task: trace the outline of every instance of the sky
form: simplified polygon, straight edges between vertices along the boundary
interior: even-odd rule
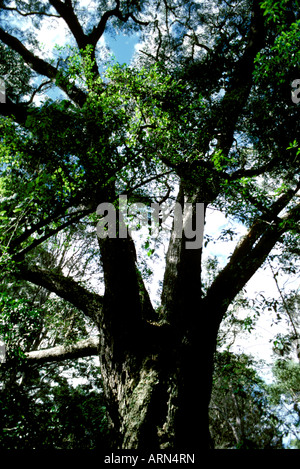
[[[138,39],[136,35],[128,36],[117,36],[113,38],[105,34],[105,41],[107,45],[111,50],[117,61],[121,64],[125,63],[129,63],[135,51],[135,47],[138,43]]]

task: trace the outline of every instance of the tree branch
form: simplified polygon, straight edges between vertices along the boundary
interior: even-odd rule
[[[243,54],[236,64],[235,68],[229,82],[228,86],[217,113],[219,126],[218,130],[220,134],[216,150],[221,150],[223,155],[227,155],[232,145],[236,123],[244,107],[249,95],[252,86],[254,65],[255,58],[264,45],[265,41],[265,32],[263,14],[258,0],[253,0],[252,17],[247,45]]]
[[[84,92],[68,81],[63,75],[59,76],[59,81],[57,80],[59,73],[58,69],[52,65],[40,58],[35,55],[24,46],[22,42],[15,37],[9,34],[0,28],[0,40],[8,46],[19,54],[30,67],[33,70],[39,74],[43,75],[47,77],[52,80],[56,80],[56,84],[65,92],[70,99],[80,106],[82,106],[86,100],[86,96]]]
[[[10,249],[12,250],[21,245],[24,241],[28,240],[28,238],[39,230],[45,227],[53,222],[57,221],[65,216],[67,210],[71,207],[76,203],[75,197],[72,201],[65,205],[61,205],[55,208],[51,214],[47,217],[34,224],[32,223],[29,228],[26,228],[22,234],[15,238],[11,240],[10,245]],[[1,106],[0,109],[1,111]]]
[[[284,233],[290,230],[293,226],[300,218],[300,203],[297,204],[282,217],[277,216],[281,211],[286,206],[296,193],[296,190],[290,191],[279,198],[273,205],[269,211],[269,216],[262,220],[260,219],[256,220],[248,232],[241,240],[236,247],[228,263],[217,276],[208,290],[206,296],[203,300],[205,307],[212,311],[211,320],[215,322],[216,329],[218,327],[229,305],[236,296],[265,261],[271,251]]]
[[[44,88],[49,85],[52,84],[52,80],[48,80],[46,81],[41,83],[33,92],[29,100],[24,104],[28,105],[32,104],[32,103],[34,99],[36,94],[40,93],[43,89]]]
[[[116,1],[117,5],[114,9],[107,11],[103,14],[97,26],[94,27],[92,31],[88,36],[90,43],[95,46],[103,34],[105,30],[106,25],[109,19],[114,16],[123,22],[127,22],[130,17],[136,24],[142,25],[148,25],[149,23],[137,19],[132,12],[125,15],[124,16],[120,10],[120,1]]]
[[[182,236],[178,237],[175,230],[175,216],[173,224],[172,231],[166,258],[166,265],[163,282],[163,286],[161,298],[164,318],[181,327],[189,325],[197,319],[194,309],[195,304],[198,304],[201,298],[201,271],[202,243],[194,249],[190,249],[186,248],[187,237],[185,231],[187,225],[196,226],[196,219],[198,214],[196,208],[198,204],[203,202],[204,197],[200,188],[191,193],[187,189],[182,181],[181,182],[177,198],[177,203],[184,208],[183,213],[183,229]],[[190,212],[186,210],[185,205],[187,202],[192,204],[193,210]]]
[[[227,176],[229,180],[236,180],[243,177],[253,177],[258,176],[273,169],[277,163],[276,158],[273,158],[272,160],[265,164],[261,166],[254,168],[241,168],[235,171],[231,174],[228,174]]]
[[[45,11],[32,11],[24,12],[20,10],[17,8],[10,7],[6,7],[1,4],[1,9],[5,10],[6,11],[14,11],[18,13],[20,15],[24,17],[30,16],[34,15],[51,17],[60,18],[60,17],[61,16],[49,13],[48,13]]]
[[[98,351],[99,341],[98,337],[91,337],[89,338],[67,346],[58,346],[43,350],[35,351],[30,352],[26,353],[26,357],[29,363],[35,363],[42,364],[46,362],[58,362],[63,361],[69,359],[73,359],[91,356],[98,355]]]
[[[107,23],[109,19],[113,16],[118,16],[120,13],[118,5],[117,7],[111,10],[105,12],[102,16],[97,26],[94,27],[92,31],[89,35],[89,41],[94,45],[96,45],[99,39],[100,39],[104,32]]]
[[[49,0],[51,5],[52,5],[67,24],[75,39],[79,48],[84,50],[88,43],[87,37],[84,32],[80,23],[75,13],[71,2],[63,2],[59,0]]]
[[[43,287],[69,302],[79,309],[89,317],[97,324],[99,323],[101,313],[103,304],[103,300],[101,296],[95,293],[89,291],[71,278],[66,277],[61,273],[40,269],[37,267],[29,267],[22,265],[19,268],[19,275],[24,279],[36,285]]]
[[[90,209],[86,209],[84,210],[80,210],[74,214],[70,214],[70,218],[55,229],[51,229],[45,234],[39,238],[34,239],[32,243],[21,251],[20,251],[12,257],[15,260],[23,259],[26,254],[34,249],[48,239],[66,228],[71,225],[81,220],[85,216],[91,213],[93,211]],[[42,225],[45,226],[45,223]]]

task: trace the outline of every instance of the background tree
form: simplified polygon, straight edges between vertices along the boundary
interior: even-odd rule
[[[289,434],[290,442],[291,447],[299,448],[299,389],[300,378],[299,377],[299,364],[287,359],[278,359],[273,368],[273,372],[275,380],[270,389],[273,402],[280,406],[284,415],[286,423],[286,427]]]
[[[263,10],[259,1],[227,2],[146,2],[117,1],[113,6],[108,2],[97,2],[91,13],[79,2],[52,0],[48,2],[2,0],[0,37],[6,70],[12,56],[18,57],[27,88],[23,90],[17,82],[14,94],[8,93],[6,104],[1,104],[1,195],[3,276],[12,275],[51,291],[87,316],[98,327],[100,370],[112,432],[111,447],[148,449],[171,448],[190,450],[209,448],[212,444],[208,429],[208,407],[211,393],[214,357],[220,324],[230,304],[268,257],[274,247],[283,247],[299,236],[298,116],[299,108],[291,101],[291,79],[300,71],[293,55],[298,38],[298,2],[283,2],[273,21],[279,3],[267,2]],[[32,255],[55,235],[71,227],[93,229],[96,241],[97,208],[101,202],[118,204],[118,195],[126,193],[130,203],[139,200],[157,201],[174,195],[174,180],[177,185],[177,203],[192,203],[193,210],[184,214],[185,223],[196,222],[196,203],[219,209],[243,223],[248,230],[206,291],[201,290],[202,248],[188,249],[186,231],[178,238],[173,228],[166,258],[159,312],[154,309],[140,271],[133,240],[130,236],[99,239],[99,252],[92,258],[103,274],[103,285],[86,285],[59,266],[48,269],[32,260]],[[98,43],[107,28],[140,32],[147,44],[141,44],[135,67],[111,67],[104,71]],[[55,21],[67,27],[66,39],[70,47],[51,57],[38,50],[37,32]],[[278,40],[289,37],[280,62],[283,72],[266,83],[266,61],[275,62],[278,54]],[[55,100],[47,99],[38,104],[37,96],[50,85],[63,91]],[[57,359],[57,351],[35,355],[36,361]],[[75,345],[68,350],[68,358],[80,348]],[[122,230],[121,219],[116,228],[117,235]],[[197,372],[201,368],[201,385]]]
[[[299,296],[298,292],[293,290],[288,293],[283,293],[279,283],[280,279],[276,272],[273,270],[274,277],[280,294],[280,299],[278,307],[278,315],[281,320],[285,320],[288,326],[285,334],[277,334],[273,342],[273,348],[276,359],[272,369],[274,381],[270,387],[270,392],[271,402],[278,405],[285,417],[285,427],[287,428],[291,447],[299,447],[299,390],[300,386],[299,345]]]
[[[235,355],[227,351],[216,355],[213,390],[210,406],[210,429],[217,449],[283,449],[281,426],[282,422],[271,407],[267,387],[254,369],[251,358],[244,355]]]
[[[92,323],[70,304],[42,288],[21,280],[12,282],[7,274],[1,285],[0,335],[6,344],[6,362],[1,366],[0,383],[1,419],[0,445],[1,449],[47,449],[51,448],[66,449],[93,449],[100,445],[107,445],[107,426],[101,379],[94,358],[57,360],[43,365],[41,357],[38,364],[25,358],[30,351],[33,357],[49,349],[61,351],[63,345],[67,350],[74,344],[86,342],[89,347],[88,356],[91,352],[91,338],[96,332]],[[70,252],[70,236],[54,236],[46,249],[40,247],[31,257],[31,261],[51,270],[62,267],[74,276],[85,276],[84,256],[91,251],[88,233],[73,233],[77,240],[75,252]],[[80,272],[75,271],[80,256]],[[58,258],[53,255],[58,250],[60,254]],[[81,348],[80,356],[84,354]]]

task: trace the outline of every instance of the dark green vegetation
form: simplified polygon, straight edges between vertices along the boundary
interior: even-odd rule
[[[214,447],[262,448],[281,447],[278,418],[263,400],[263,385],[245,359],[216,353],[222,325],[250,278],[270,260],[290,277],[295,273],[299,252],[299,106],[291,100],[292,82],[299,77],[299,1],[188,2],[184,1],[94,1],[88,9],[83,2],[70,0],[28,1],[0,1],[0,74],[6,82],[6,104],[0,103],[0,142],[1,170],[0,188],[1,246],[1,334],[8,347],[1,396],[4,425],[2,437],[4,447],[104,447],[149,450],[170,449],[195,451]],[[193,209],[185,215],[185,223],[196,222],[196,203],[204,203],[206,222],[213,208],[243,224],[247,231],[223,266],[210,272],[210,281],[206,282],[205,255],[215,233],[207,233],[203,248],[187,249],[185,234],[179,239],[171,229],[168,251],[162,260],[165,268],[157,308],[151,301],[145,283],[153,274],[148,263],[160,252],[150,231],[140,250],[131,237],[96,239],[97,208],[102,202],[117,205],[119,194],[127,194],[128,203],[173,201],[193,203]],[[100,41],[104,33],[138,34],[141,43],[130,68],[105,60]],[[45,33],[42,47],[38,34],[49,26],[59,31],[66,26],[65,46],[53,48]],[[72,389],[58,363],[71,359],[72,371],[87,381]],[[99,368],[89,359],[74,361],[97,353]],[[296,322],[293,318],[292,340],[298,340]],[[229,229],[222,235],[236,239],[234,230]],[[219,395],[227,397],[222,410]],[[234,410],[244,407],[242,417]]]

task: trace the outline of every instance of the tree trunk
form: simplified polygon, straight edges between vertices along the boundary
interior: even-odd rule
[[[208,406],[211,392],[213,359],[216,339],[216,328],[208,324],[207,319],[212,316],[201,310],[201,261],[202,245],[196,249],[186,249],[187,238],[184,231],[181,237],[174,237],[174,229],[167,256],[167,263],[162,296],[162,311],[159,315],[154,312],[148,296],[135,267],[135,253],[132,239],[106,239],[101,242],[101,252],[106,290],[104,298],[103,319],[100,328],[100,365],[111,424],[114,431],[114,440],[111,446],[126,449],[153,450],[166,449],[186,450],[205,449],[210,448],[210,440],[208,428]],[[184,208],[184,202],[194,203],[191,212],[183,213],[183,230],[188,222],[195,222],[196,212],[196,203],[204,196],[198,192],[190,194],[181,187],[177,200]],[[203,335],[210,336],[209,345],[202,340]]]
[[[167,327],[157,325],[148,331],[148,338],[144,334],[145,348],[137,353],[128,350],[117,358],[112,345],[107,343],[105,347],[105,354],[100,356],[100,365],[108,406],[108,410],[115,438],[111,446],[125,449],[154,450],[164,449],[189,450],[209,449],[210,445],[210,439],[208,429],[208,405],[210,400],[213,360],[213,348],[208,349],[200,340],[192,340],[173,332]]]

